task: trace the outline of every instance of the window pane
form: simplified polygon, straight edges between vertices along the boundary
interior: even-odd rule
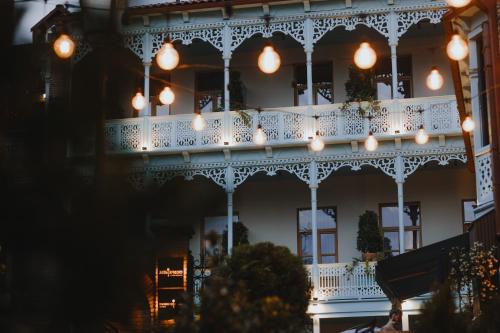
[[[420,236],[419,238],[420,232],[418,231],[406,231],[405,234],[405,251],[412,250],[419,248],[420,244]]]
[[[313,258],[311,257],[302,257],[303,264],[306,265],[311,265],[313,262]]]
[[[317,210],[317,226],[318,230],[323,229],[336,228],[336,212],[334,208],[324,208]],[[310,232],[312,229],[312,224],[311,217],[312,219],[312,214],[310,209],[299,210],[299,231],[302,232],[306,231]]]
[[[326,263],[334,263],[338,262],[336,260],[336,256],[322,256],[321,259],[321,263],[325,264]]]
[[[384,232],[384,238],[386,238],[390,241],[385,240],[387,248],[387,250],[389,250],[394,251],[399,249],[399,236],[398,232]]]
[[[398,209],[397,205],[393,205],[389,206],[381,206],[381,215],[382,223],[383,227],[398,227],[399,225]],[[403,209],[404,214],[403,215],[404,222],[404,226],[420,226],[420,208],[418,204],[406,204]]]
[[[306,105],[308,104],[307,97],[307,87],[304,85],[297,85],[297,105],[300,106]]]
[[[332,233],[327,233],[329,234],[321,234],[320,236],[321,250],[321,254],[334,254],[335,252],[336,235]]]
[[[301,252],[302,256],[312,256],[312,235],[310,234],[302,234],[300,235],[301,241]]]

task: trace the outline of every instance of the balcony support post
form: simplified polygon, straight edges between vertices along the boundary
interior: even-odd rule
[[[307,91],[307,96],[308,114],[311,118],[310,119],[310,126],[309,133],[306,133],[306,138],[314,136],[315,130],[315,124],[312,120],[313,112],[312,107],[314,103],[313,98],[313,90],[312,67],[312,55],[314,47],[313,40],[313,30],[312,21],[309,17],[305,21],[305,39],[304,50],[306,54],[306,69]]]
[[[309,171],[309,185],[311,192],[311,224],[313,260],[312,267],[313,299],[318,297],[319,281],[318,256],[318,240],[317,217],[317,193],[318,185],[317,168],[316,161],[311,161]]]
[[[391,11],[389,15],[389,44],[391,52],[391,66],[392,88],[392,99],[398,99],[398,80],[397,57],[397,49],[399,37],[398,36],[398,14],[393,11]]]
[[[228,166],[226,170],[226,183],[227,205],[227,228],[228,232],[227,243],[228,255],[232,254],[233,242],[233,196],[235,188],[234,183],[234,171],[232,167]]]
[[[401,254],[405,253],[405,243],[404,220],[404,205],[403,186],[405,177],[404,176],[404,164],[403,157],[399,155],[395,159],[395,164],[396,174],[395,178],[397,186],[398,206],[398,216],[399,238],[399,253]]]
[[[226,24],[223,29],[223,52],[222,52],[224,64],[224,92],[223,90],[224,98],[224,130],[223,141],[229,143],[232,137],[231,132],[230,97],[230,92],[229,88],[230,82],[230,62],[232,54],[231,47],[231,28]]]
[[[143,115],[146,116],[150,116],[151,114],[150,101],[150,74],[151,62],[145,62],[143,63],[144,69],[144,96],[146,104],[145,110]]]

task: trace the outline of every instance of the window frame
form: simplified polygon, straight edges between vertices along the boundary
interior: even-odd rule
[[[227,221],[227,220],[227,216],[222,213],[221,214],[209,215],[205,216],[201,219],[200,228],[200,249],[199,253],[200,257],[202,257],[206,259],[207,254],[206,243],[206,229],[205,227],[207,218],[210,218],[225,217]],[[238,212],[233,212],[233,224],[239,222],[241,222],[240,217]],[[218,241],[221,240],[219,251],[222,253],[223,247],[222,241],[223,237],[223,233],[219,235],[218,236]],[[226,223],[224,230],[227,228],[227,222]]]
[[[318,229],[318,241],[316,249],[318,256],[318,264],[322,264],[322,256],[335,256],[335,263],[339,263],[338,242],[338,213],[337,206],[322,206],[317,208],[317,210],[328,209],[332,209],[335,211],[335,215],[336,221],[335,220],[336,228],[330,228]],[[313,255],[309,256],[302,256],[302,246],[301,235],[305,234],[306,235],[308,234],[312,236],[312,232],[300,232],[300,211],[308,210],[310,211],[312,207],[306,207],[304,208],[298,208],[296,211],[296,217],[297,239],[297,254],[302,260],[309,257],[312,259]],[[335,234],[335,243],[334,245],[335,253],[329,253],[321,254],[321,234]]]
[[[220,112],[223,107],[224,99],[224,85],[220,90],[216,89],[206,90],[200,91],[198,90],[199,80],[199,74],[209,74],[211,73],[216,74],[223,75],[223,71],[219,70],[209,70],[205,71],[197,71],[193,74],[195,75],[194,82],[194,95],[193,93],[194,101],[194,113],[202,112],[199,107],[199,102],[202,96],[210,96],[212,100],[212,108],[210,112]],[[221,106],[217,105],[219,95],[221,98]],[[214,100],[217,103],[213,103]]]
[[[402,55],[398,55],[398,58],[405,58],[405,57],[409,58],[409,66],[411,71],[410,75],[400,75],[398,72],[397,82],[404,81],[409,81],[409,97],[404,98],[414,98],[414,92],[413,75],[414,77],[413,59],[412,54],[404,54]],[[375,90],[377,94],[377,99],[380,99],[378,95],[377,83],[381,82],[386,84],[390,86],[391,95],[391,99],[394,99],[392,85],[392,72],[388,73],[388,76],[377,76],[374,69],[374,82],[373,82]],[[382,56],[380,60],[384,59],[388,59],[391,63],[391,55],[387,56]]]
[[[422,235],[422,209],[420,201],[412,201],[408,202],[404,202],[403,207],[413,205],[418,205],[419,209],[419,218],[420,226],[405,226],[404,230],[405,232],[409,231],[413,232],[414,231],[418,231],[419,243],[417,249],[422,247],[423,242]],[[379,203],[379,225],[382,231],[383,236],[385,239],[385,232],[399,232],[399,227],[383,227],[383,218],[382,211],[384,207],[398,207],[398,202],[394,203]],[[399,254],[399,247],[396,249],[393,248],[390,252],[394,254],[395,253]],[[415,249],[409,250],[405,248],[405,253],[415,250]]]

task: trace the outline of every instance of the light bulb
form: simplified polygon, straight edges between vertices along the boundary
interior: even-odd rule
[[[261,53],[258,58],[258,66],[261,71],[267,74],[271,74],[275,72],[279,69],[281,62],[279,54],[276,52],[272,46],[266,46]]]
[[[416,143],[422,145],[427,143],[429,139],[429,135],[425,132],[423,125],[421,125],[416,134],[415,139]]]
[[[132,105],[134,109],[138,110],[142,110],[145,106],[146,103],[145,98],[142,94],[143,93],[138,92],[132,99]]]
[[[450,41],[447,45],[446,51],[450,59],[458,61],[462,60],[466,58],[468,54],[468,46],[467,44],[460,35],[456,34],[452,36]]]
[[[319,134],[319,132],[316,132],[316,134],[310,144],[310,147],[313,151],[318,152],[323,150],[325,145]]]
[[[435,66],[431,71],[427,77],[426,83],[428,88],[431,90],[437,90],[441,89],[444,83],[444,81],[443,77],[439,71]]]
[[[202,115],[199,113],[197,113],[194,118],[192,122],[192,128],[196,131],[201,131],[205,128],[206,124],[206,122]]]
[[[448,5],[452,7],[459,8],[463,7],[467,5],[472,1],[470,0],[445,0],[445,1]]]
[[[173,103],[175,99],[175,95],[171,88],[167,86],[160,92],[159,97],[160,102],[165,105],[169,105]]]
[[[177,51],[174,47],[172,43],[166,42],[159,51],[156,56],[156,60],[159,67],[165,70],[172,70],[178,65],[179,61],[179,55]]]
[[[466,132],[471,132],[473,131],[475,127],[475,123],[473,119],[469,116],[468,117],[467,115],[462,124],[462,129]]]
[[[364,144],[366,150],[369,151],[374,151],[376,150],[378,146],[378,142],[376,138],[373,136],[372,132],[370,132]]]
[[[53,47],[54,50],[57,56],[63,59],[65,59],[69,58],[74,54],[75,48],[75,44],[73,40],[69,36],[65,34],[61,34],[55,41]]]
[[[362,69],[368,69],[374,66],[376,62],[377,58],[376,52],[375,52],[368,42],[363,42],[360,46],[356,51],[354,55],[354,61],[356,65],[357,66]]]
[[[258,145],[263,145],[266,143],[267,139],[267,137],[263,130],[261,125],[259,124],[253,136],[253,142]]]

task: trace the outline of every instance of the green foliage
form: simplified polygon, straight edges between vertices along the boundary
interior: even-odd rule
[[[374,253],[382,251],[384,243],[383,235],[378,222],[378,217],[376,213],[372,211],[367,211],[359,217],[358,229],[357,244],[357,249],[363,253],[367,253],[369,252]]]
[[[353,65],[348,67],[349,73],[349,79],[346,81],[345,86],[347,98],[341,109],[345,111],[350,108],[353,104],[357,106],[359,112],[363,115],[367,113],[371,114],[380,110],[380,102],[376,98],[376,91],[374,81],[374,74],[373,70],[362,70]]]
[[[455,299],[449,284],[444,284],[434,291],[432,298],[429,301],[425,302],[421,311],[421,315],[417,321],[414,331],[416,333],[464,333],[468,332],[468,324],[472,317],[470,312],[457,312],[456,310]]]
[[[498,294],[485,302],[481,306],[481,312],[478,317],[473,320],[470,329],[470,333],[496,333],[500,332],[500,318],[499,314],[500,304],[500,294]]]
[[[245,88],[243,83],[241,79],[241,73],[236,71],[231,72],[229,85],[230,99],[230,109],[234,111],[237,110],[242,110],[246,109],[244,92]]]
[[[241,222],[235,222],[237,223],[233,223],[233,246],[235,247],[241,245],[249,244],[248,237],[248,228]],[[223,244],[224,253],[227,253],[227,248],[228,240],[227,242],[228,233],[227,229],[225,229],[223,235]]]

